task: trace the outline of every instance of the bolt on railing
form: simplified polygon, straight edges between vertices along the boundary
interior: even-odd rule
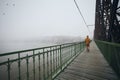
[[[59,45],[55,45],[46,47],[32,49],[19,51],[13,52],[8,53],[0,54],[0,79],[3,80],[51,80],[55,78],[62,70],[64,70],[76,56],[83,51],[84,47],[84,42],[77,42],[73,43],[68,43]]]

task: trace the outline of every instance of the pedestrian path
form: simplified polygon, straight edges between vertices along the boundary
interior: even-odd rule
[[[94,41],[92,41],[90,45],[90,52],[88,52],[85,50],[78,56],[76,58],[68,67],[55,78],[55,80],[118,80],[118,78],[115,73],[109,65],[102,54],[101,53],[97,46],[96,45]]]

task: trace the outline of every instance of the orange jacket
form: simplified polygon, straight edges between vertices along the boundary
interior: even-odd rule
[[[90,43],[90,39],[88,38],[86,38],[85,41],[86,44],[89,44]]]

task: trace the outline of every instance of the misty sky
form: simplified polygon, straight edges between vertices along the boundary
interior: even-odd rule
[[[83,37],[89,34],[91,37],[95,26],[89,26],[90,32],[89,32],[78,11],[75,5],[74,0],[0,0],[0,40],[19,39],[31,38],[43,36],[53,36],[55,35],[60,36],[58,35],[67,36],[81,36]],[[76,0],[77,3],[85,19],[87,24],[90,25],[92,24],[93,25],[95,20],[94,21],[95,13],[95,0]]]

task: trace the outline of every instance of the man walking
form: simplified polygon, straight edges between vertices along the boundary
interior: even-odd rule
[[[89,36],[87,34],[86,40],[85,38],[86,50],[89,52],[90,40]]]

